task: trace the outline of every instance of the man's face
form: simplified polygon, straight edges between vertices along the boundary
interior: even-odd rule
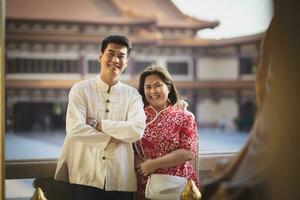
[[[100,74],[105,77],[109,78],[110,77],[114,78],[119,76],[125,69],[127,67],[128,61],[127,51],[127,47],[119,44],[113,43],[109,43],[106,48],[104,52],[100,55],[99,60],[101,67]]]

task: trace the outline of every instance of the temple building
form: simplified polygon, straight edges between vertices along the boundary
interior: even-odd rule
[[[207,21],[190,17],[178,9],[171,0],[64,0],[7,0],[6,5],[6,115],[7,131],[24,131],[64,129],[66,110],[69,90],[73,84],[81,80],[95,76],[99,73],[99,67],[98,58],[100,50],[99,46],[102,39],[109,34],[114,33],[125,34],[132,41],[134,48],[127,68],[120,80],[130,85],[137,87],[139,73],[147,66],[151,64],[159,64],[168,68],[182,94],[186,97],[189,104],[189,110],[194,113],[199,127],[215,127],[223,123],[230,128],[236,127],[234,121],[242,121],[254,115],[255,109],[254,83],[255,75],[255,69],[258,63],[260,44],[263,34],[259,34],[237,38],[217,40],[199,38],[196,33],[204,29],[213,29],[220,24],[216,21]]]

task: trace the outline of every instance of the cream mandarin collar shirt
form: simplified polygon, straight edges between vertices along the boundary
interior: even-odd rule
[[[142,138],[145,126],[146,119],[144,114],[142,98],[135,88],[129,86],[119,82],[110,88],[99,76],[92,79],[82,81],[74,85],[70,90],[66,121],[66,130],[67,134],[56,170],[55,179],[77,184],[92,186],[110,191],[136,191],[136,176],[134,166],[134,155],[132,147],[132,143]],[[101,121],[102,127],[102,131],[100,132],[85,123],[87,118],[93,118]],[[121,141],[117,143],[109,143],[111,136]]]

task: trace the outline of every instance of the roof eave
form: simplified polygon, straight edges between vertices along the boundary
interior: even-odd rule
[[[67,19],[63,20],[55,19],[48,19],[42,18],[38,19],[24,18],[17,18],[7,17],[6,20],[11,21],[19,21],[38,22],[46,22],[63,23],[82,24],[89,24],[108,25],[123,25],[123,26],[127,25],[131,26],[138,25],[151,25],[156,24],[156,21],[152,19],[139,19],[137,20],[133,19],[123,20],[119,19],[107,20],[93,20],[95,21],[89,20],[77,20]]]
[[[188,24],[190,23],[182,24],[177,23],[179,24],[162,23],[158,23],[157,26],[159,28],[179,29],[190,29],[198,31],[199,30],[208,29],[212,29],[216,27],[220,24],[219,21],[215,21],[213,22],[202,23],[198,23]]]

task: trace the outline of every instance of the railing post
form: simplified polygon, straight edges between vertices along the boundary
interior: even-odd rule
[[[5,0],[1,0],[0,3],[0,160],[1,158],[0,163],[1,164],[0,169],[0,182],[1,180],[0,189],[0,199],[4,199],[5,195],[4,194],[5,190],[4,189],[4,179],[5,181],[4,173],[5,175],[4,168],[4,161],[5,161],[4,157],[5,153],[4,154],[4,150],[5,122],[5,114],[4,116],[5,110],[4,98],[5,92],[5,85],[4,87],[5,79],[4,56],[5,43],[4,39],[5,33]]]

